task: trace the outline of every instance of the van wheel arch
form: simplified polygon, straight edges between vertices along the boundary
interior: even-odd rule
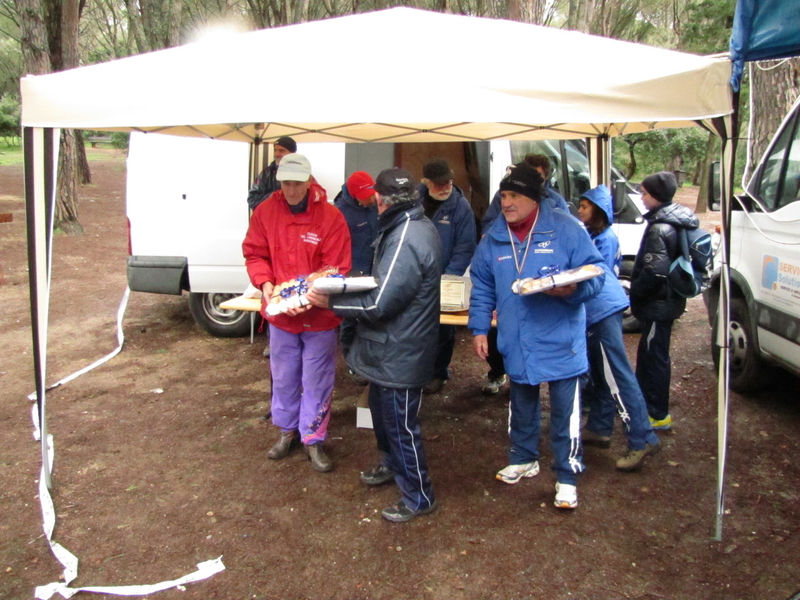
[[[225,338],[244,337],[250,334],[251,328],[251,313],[246,311],[232,310],[220,308],[219,304],[227,300],[238,296],[240,294],[226,293],[189,293],[189,305],[192,315],[197,323],[212,336]],[[261,321],[260,315],[256,313],[253,327],[258,328]]]

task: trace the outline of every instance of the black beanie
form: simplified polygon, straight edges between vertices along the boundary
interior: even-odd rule
[[[423,177],[431,181],[436,185],[443,185],[453,179],[453,173],[448,164],[444,159],[434,159],[423,166]]]
[[[541,198],[542,194],[543,179],[537,170],[523,162],[508,168],[509,170],[506,175],[501,181],[499,187],[500,191],[514,191],[538,202]]]
[[[644,179],[641,184],[651,196],[663,204],[667,204],[672,202],[677,189],[677,183],[673,173],[668,171],[662,171],[649,176]]]
[[[287,136],[283,136],[274,142],[275,145],[278,145],[290,151],[290,153],[297,153],[297,145],[295,141],[291,137]]]

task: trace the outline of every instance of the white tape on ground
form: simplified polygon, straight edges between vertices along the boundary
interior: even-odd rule
[[[117,313],[117,333],[118,345],[113,351],[89,365],[80,370],[73,373],[46,388],[47,392],[68,382],[106,362],[118,354],[122,349],[124,342],[124,334],[122,324],[130,293],[130,289],[126,287],[120,306]],[[36,391],[27,396],[30,400],[35,401],[37,397]],[[38,428],[38,417],[37,419],[37,430]]]
[[[99,586],[72,588],[67,587],[78,575],[78,558],[52,539],[55,523],[55,510],[53,501],[46,484],[45,465],[42,465],[39,483],[39,494],[43,520],[43,529],[52,552],[64,568],[63,575],[64,582],[55,582],[35,588],[35,597],[40,600],[48,600],[57,592],[64,598],[70,598],[78,592],[103,593],[124,596],[141,596],[149,594],[205,579],[225,569],[221,556],[216,559],[198,563],[196,571],[176,580],[147,585],[115,586]],[[47,388],[49,390],[64,384],[108,361],[121,351],[124,343],[122,324],[130,292],[127,287],[117,314],[117,329],[118,347],[112,352],[88,366],[66,377]],[[38,407],[35,403],[32,408],[32,418],[34,429],[34,439],[40,441],[41,433]],[[48,472],[52,473],[54,461],[54,446],[52,434],[47,436],[48,459]],[[37,396],[35,391],[27,397],[35,402]]]
[[[74,588],[69,588],[65,583],[52,583],[45,586],[37,587],[35,597],[40,600],[48,600],[57,592],[65,598],[69,598],[76,593],[81,592],[110,594],[124,596],[135,596],[146,595],[205,579],[226,569],[225,568],[221,556],[215,559],[199,563],[196,571],[178,579],[154,584],[122,586],[97,586]]]

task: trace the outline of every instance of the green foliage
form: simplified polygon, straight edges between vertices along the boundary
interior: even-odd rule
[[[20,106],[18,100],[9,94],[4,94],[0,100],[0,136],[6,140],[19,137],[21,132],[20,111]]]
[[[699,127],[688,129],[661,129],[619,137],[614,140],[613,149],[613,164],[632,179],[638,181],[651,173],[663,170],[684,170],[691,176],[697,169],[699,163],[703,160],[708,133]],[[631,173],[631,150],[634,154],[635,171]]]
[[[112,138],[112,147],[118,149],[127,149],[129,144],[129,140],[130,134],[126,132],[112,132],[111,136]]]
[[[735,0],[695,0],[687,3],[683,28],[681,32],[679,50],[701,54],[712,54],[727,51],[731,32],[735,7]]]
[[[0,138],[0,166],[21,165],[23,162],[23,156],[22,147],[19,138]]]

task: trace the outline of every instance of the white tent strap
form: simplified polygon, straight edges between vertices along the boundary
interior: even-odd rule
[[[38,586],[35,591],[35,598],[42,600],[49,600],[55,593],[59,593],[63,598],[69,598],[79,592],[83,592],[124,596],[144,596],[173,588],[184,590],[183,585],[206,579],[224,570],[225,566],[222,561],[222,555],[216,559],[202,562],[197,564],[197,570],[178,579],[152,584],[121,586],[91,586],[75,588],[70,588],[64,583],[56,582],[43,586]]]
[[[127,596],[143,596],[196,581],[205,579],[225,569],[220,557],[197,565],[197,570],[179,579],[155,584],[145,585],[69,588],[68,586],[78,575],[78,558],[65,548],[52,539],[56,521],[54,504],[46,482],[46,473],[52,473],[54,461],[54,447],[52,435],[47,435],[47,462],[42,464],[39,482],[39,496],[43,520],[43,530],[52,552],[63,567],[63,582],[55,582],[36,588],[35,597],[42,600],[48,600],[57,592],[64,598],[69,598],[80,591]],[[106,362],[115,356],[123,349],[124,339],[122,324],[130,293],[127,287],[117,313],[117,348],[109,354],[47,388],[52,389],[68,382]],[[32,407],[32,419],[34,427],[34,439],[38,441],[41,437],[38,408],[35,403]],[[33,392],[28,398],[35,401],[37,393]]]
[[[126,287],[122,300],[117,313],[117,335],[118,345],[113,351],[87,366],[67,376],[46,388],[48,391],[67,383],[106,362],[118,354],[122,349],[124,342],[124,334],[122,324],[130,293],[130,289]],[[29,400],[36,401],[36,391],[27,396]],[[34,422],[36,430],[38,431],[38,415]],[[40,438],[35,434],[36,439]]]

